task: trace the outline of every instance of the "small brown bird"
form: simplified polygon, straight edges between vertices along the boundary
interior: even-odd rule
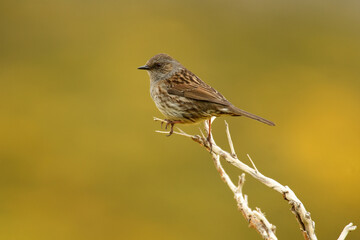
[[[172,134],[174,124],[194,123],[203,120],[209,120],[209,133],[208,140],[210,140],[210,128],[211,124],[210,117],[215,116],[227,115],[234,116],[244,116],[272,126],[276,126],[273,122],[240,109],[231,104],[225,97],[213,88],[204,82],[194,74],[188,70],[176,60],[166,54],[157,54],[148,61],[145,65],[137,69],[147,70],[150,77],[150,94],[160,112],[165,115],[167,123],[166,128],[170,123],[171,127],[168,137]]]

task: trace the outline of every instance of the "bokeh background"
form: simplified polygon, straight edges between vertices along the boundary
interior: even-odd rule
[[[161,117],[149,96],[149,80],[146,73],[136,69],[157,53],[167,52],[222,93],[237,106],[274,121],[278,126],[272,127],[244,118],[227,118],[239,157],[246,162],[246,153],[250,154],[261,172],[292,188],[312,214],[319,239],[336,239],[345,225],[351,222],[360,225],[360,126],[360,1],[238,1],[232,0],[192,1],[145,1],[22,0],[0,2],[0,239],[228,239],[260,239],[257,233],[249,227],[237,209],[231,192],[220,179],[207,152],[195,143],[179,136],[166,137],[155,132],[161,125],[152,121],[153,116]],[[260,207],[277,229],[278,239],[303,239],[296,221],[287,204],[280,195],[247,176],[245,190],[251,207]],[[223,118],[214,122],[214,133],[217,143],[227,149]],[[198,126],[182,126],[183,130],[193,134],[198,133]],[[360,230],[349,234],[348,239],[360,239]],[[234,178],[242,172],[225,165]]]

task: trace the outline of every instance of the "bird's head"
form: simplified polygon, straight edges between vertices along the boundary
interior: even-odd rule
[[[149,74],[152,81],[156,81],[166,79],[170,77],[182,67],[180,63],[168,55],[163,53],[154,56],[149,60],[147,61],[146,65],[139,67],[138,68],[138,69],[143,70],[147,70]]]

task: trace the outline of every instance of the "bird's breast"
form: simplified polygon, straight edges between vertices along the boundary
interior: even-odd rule
[[[207,119],[212,116],[216,116],[220,114],[216,109],[212,108],[205,102],[192,99],[181,96],[170,94],[167,92],[168,86],[164,83],[153,83],[150,88],[150,94],[155,104],[159,110],[167,119],[172,120],[179,120],[185,123],[192,123]]]

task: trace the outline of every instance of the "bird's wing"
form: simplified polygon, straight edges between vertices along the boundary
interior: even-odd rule
[[[176,95],[196,100],[209,102],[211,103],[215,103],[227,106],[231,105],[224,96],[223,96],[213,88],[208,85],[190,72],[185,72],[187,73],[178,74],[175,81],[170,80],[170,85],[167,91],[169,94]]]

